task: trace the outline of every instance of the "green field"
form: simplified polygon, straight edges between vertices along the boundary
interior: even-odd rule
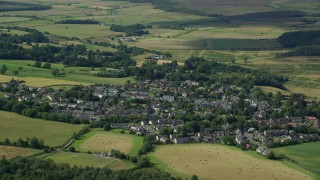
[[[24,139],[28,137],[36,137],[44,140],[44,144],[50,146],[59,146],[64,144],[74,133],[79,131],[82,127],[82,125],[74,125],[63,123],[43,120],[30,118],[13,113],[10,112],[0,111],[0,135],[2,142],[7,137],[11,142],[15,141],[19,138]]]
[[[114,170],[121,170],[130,169],[134,167],[134,165],[128,162],[116,159],[98,157],[92,154],[80,153],[61,152],[57,152],[45,158],[50,159],[52,159],[54,162],[59,163],[66,163],[72,165],[83,166],[87,166],[99,168],[106,167],[109,169]]]
[[[95,73],[97,73],[97,70],[91,70],[91,68],[85,67],[65,67],[61,64],[52,64],[51,67],[53,68],[57,68],[61,70],[63,69],[66,75],[61,77],[57,77],[53,76],[50,69],[32,67],[35,61],[21,60],[0,60],[0,66],[6,65],[8,69],[5,75],[0,75],[0,82],[4,82],[12,79],[12,78],[16,79],[25,80],[28,85],[33,86],[46,86],[64,84],[70,84],[74,85],[77,84],[81,84],[86,85],[99,83],[112,84],[125,84],[129,79],[132,83],[136,81],[131,77],[125,78],[107,78],[94,76]],[[13,76],[12,71],[19,69],[19,66],[23,68],[17,76]]]
[[[282,154],[286,155],[290,159],[294,160],[297,165],[306,169],[318,175],[320,180],[320,142],[311,142],[313,143],[308,143],[297,145],[282,147],[278,148],[274,148],[273,151],[278,154]]]
[[[94,130],[84,135],[80,138],[80,140],[75,141],[71,146],[75,147],[76,150],[82,152],[89,152],[87,151],[96,152],[109,152],[113,149],[118,150],[126,154],[132,155],[136,156],[141,148],[142,146],[142,142],[143,138],[139,136],[126,134],[122,134],[118,131],[116,130],[105,132],[107,131],[99,130]]]
[[[5,156],[7,158],[12,158],[18,156],[27,156],[35,154],[40,152],[42,151],[34,149],[26,148],[16,147],[10,146],[6,146],[0,145],[0,157]]]
[[[286,179],[295,179],[299,180],[304,179],[313,179],[310,176],[291,168],[280,162],[266,159],[257,155],[254,155],[250,152],[245,152],[233,147],[223,145],[211,144],[187,144],[183,145],[169,145],[157,146],[155,152],[150,154],[151,161],[156,164],[157,167],[166,171],[174,175],[178,175],[184,177],[189,177],[195,173],[200,179],[231,179],[235,178],[240,179],[271,179],[275,178]]]

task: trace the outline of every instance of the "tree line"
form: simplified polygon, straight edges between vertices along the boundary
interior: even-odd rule
[[[68,19],[69,20],[64,20],[56,22],[56,24],[100,24],[100,22],[98,21],[88,19],[84,20]]]
[[[282,34],[278,39],[279,43],[284,47],[288,47],[290,48],[300,46],[301,46],[320,45],[320,30],[312,30],[308,31],[303,31],[287,32]]]
[[[37,158],[22,158],[20,157],[9,160],[3,157],[0,161],[0,172],[1,176],[0,179],[52,179],[67,180],[71,179],[96,180],[112,179],[116,180],[129,179],[142,179],[165,180],[169,180],[182,179],[171,177],[170,173],[166,173],[154,168],[148,168],[136,169],[117,171],[112,171],[107,168],[99,168],[71,166],[66,164],[57,164],[50,160],[45,160]]]
[[[150,33],[146,30],[143,30],[147,28],[152,28],[152,26],[148,25],[136,24],[125,26],[121,25],[117,25],[113,24],[110,26],[110,30],[116,32],[123,32],[127,35],[125,36],[141,36]]]
[[[35,10],[46,10],[51,8],[51,6],[38,4],[35,4],[20,2],[4,1],[0,1],[0,12],[11,11],[18,11]]]

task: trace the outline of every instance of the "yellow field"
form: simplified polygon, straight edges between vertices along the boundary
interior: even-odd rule
[[[41,152],[42,151],[28,148],[24,148],[9,146],[4,146],[0,145],[0,157],[5,156],[7,158],[12,158],[16,156],[27,156],[37,153]]]
[[[130,153],[130,152],[133,148],[134,144],[133,142],[133,138],[120,134],[109,133],[105,133],[101,132],[103,133],[94,133],[91,137],[87,139],[79,146],[80,150],[83,149],[83,150],[100,151],[110,152],[113,149],[118,150],[126,154]]]
[[[311,177],[289,167],[279,162],[265,159],[261,157],[260,158],[254,157],[247,152],[221,145],[197,144],[193,144],[191,145],[176,145],[158,146],[155,152],[151,154],[151,159],[160,167],[173,174],[184,176],[188,176],[197,175],[201,179],[247,179],[245,180],[252,179],[254,180],[259,179],[294,179],[299,180],[308,179],[312,179]]]
[[[82,136],[80,140],[76,140],[71,146],[75,147],[76,151],[83,152],[89,152],[87,151],[96,152],[109,152],[113,149],[118,150],[126,154],[137,156],[143,144],[143,137],[129,134],[127,134],[128,132],[125,134],[119,132],[122,131],[118,129],[109,131],[104,131],[101,129],[93,129],[89,132]]]
[[[11,79],[15,79],[22,80],[26,82],[25,84],[29,86],[40,87],[55,85],[60,84],[76,85],[81,84],[86,85],[90,85],[87,83],[82,83],[71,81],[64,80],[52,79],[47,78],[31,77],[16,77],[12,76],[0,75],[0,82],[7,82],[11,80]]]

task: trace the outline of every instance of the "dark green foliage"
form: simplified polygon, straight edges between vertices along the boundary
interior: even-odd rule
[[[278,39],[279,43],[284,47],[293,47],[300,46],[319,45],[320,43],[320,30],[311,30],[309,31],[301,31],[291,32],[287,32],[281,35]]]
[[[9,11],[18,11],[35,10],[46,10],[51,8],[50,6],[37,4],[33,4],[20,2],[4,1],[0,1],[0,12]]]
[[[74,149],[76,148],[72,146],[68,148],[68,151],[73,152],[77,151]]]
[[[0,145],[4,145],[11,146],[21,147],[37,149],[41,149],[48,148],[44,145],[44,141],[35,137],[29,138],[27,136],[26,140],[20,138],[16,141],[12,142],[8,139],[6,137],[3,142],[0,142]]]
[[[142,30],[146,28],[151,28],[151,26],[146,26],[141,24],[137,24],[126,26],[112,24],[110,27],[110,30],[116,32],[123,32],[127,35],[125,36],[140,36],[146,34],[150,33],[149,32],[145,30]]]
[[[202,58],[192,57],[185,61],[185,66],[179,67],[176,61],[162,65],[158,65],[154,62],[146,63],[141,67],[136,69],[135,75],[137,79],[152,79],[150,80],[167,78],[168,80],[175,81],[179,81],[190,80],[200,82],[212,83],[216,82],[220,82],[220,84],[232,84],[236,85],[240,87],[257,85],[260,86],[271,86],[280,88],[284,90],[283,83],[287,81],[285,77],[272,74],[265,71],[261,71],[253,70],[245,68],[238,66],[222,64],[217,62],[211,61],[207,61]]]
[[[78,179],[94,180],[117,179],[141,179],[164,180],[173,180],[169,173],[165,173],[153,168],[143,169],[128,170],[118,171],[112,171],[106,168],[97,168],[97,169],[89,167],[76,167],[78,166],[71,167],[65,164],[58,164],[54,163],[50,160],[46,160],[33,158],[29,159],[25,158],[16,158],[9,161],[4,158],[0,159],[0,179],[57,179],[61,180]]]
[[[155,137],[152,135],[147,135],[149,136],[145,136],[143,141],[143,145],[139,152],[140,156],[142,154],[145,154],[152,151],[154,149],[154,145]]]
[[[97,21],[91,20],[90,19],[84,20],[79,20],[70,19],[66,20],[63,20],[55,23],[58,24],[101,24]]]
[[[110,123],[106,123],[103,127],[104,130],[107,131],[111,130],[112,129]]]
[[[2,65],[1,69],[0,70],[0,74],[5,74],[8,69],[6,66],[7,65]]]
[[[280,54],[280,56],[284,56],[285,57],[290,56],[288,57],[293,56],[320,56],[320,46],[318,45],[313,45],[311,46],[300,46],[296,47],[294,51],[290,51],[286,53],[282,54]]]

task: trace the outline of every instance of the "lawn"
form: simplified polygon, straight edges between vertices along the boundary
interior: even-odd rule
[[[134,167],[134,165],[128,162],[116,159],[106,158],[102,157],[98,157],[92,154],[80,153],[63,152],[59,152],[46,157],[48,159],[52,159],[54,162],[59,163],[67,163],[71,165],[84,166],[88,166],[92,167],[101,168],[106,167],[112,170],[121,170],[130,169]]]
[[[113,149],[118,150],[126,154],[133,155],[138,155],[139,150],[141,149],[142,145],[143,138],[139,136],[126,134],[123,134],[118,131],[112,130],[114,131],[108,131],[108,132],[101,130],[92,130],[92,131],[88,133],[81,137],[81,139],[76,141],[71,145],[74,146],[77,151],[84,152],[89,152],[87,151],[96,152],[109,152]]]
[[[261,157],[253,156],[249,153],[238,149],[237,148],[223,145],[211,144],[187,144],[183,145],[169,145],[157,146],[155,151],[149,155],[152,162],[156,164],[157,167],[166,171],[174,175],[179,175],[183,177],[189,177],[195,174],[201,179],[271,179],[275,178],[284,179],[295,179],[299,180],[306,179],[312,179],[311,177],[299,171],[292,169],[280,162],[266,159]]]
[[[10,146],[6,146],[0,145],[0,157],[4,156],[9,159],[14,157],[17,156],[27,156],[35,154],[40,152],[42,151],[34,149],[26,148],[16,147]]]
[[[282,154],[286,155],[290,159],[294,160],[297,165],[302,167],[318,175],[320,180],[320,142],[312,142],[310,143],[306,143],[298,145],[289,146],[277,148],[274,148],[273,151],[278,154]]]
[[[0,132],[1,142],[4,138],[8,138],[11,142],[15,141],[20,138],[24,139],[28,137],[36,137],[44,140],[45,145],[54,146],[52,147],[63,145],[74,133],[79,131],[82,127],[82,125],[74,125],[63,123],[43,120],[30,118],[13,113],[10,112],[0,111]]]

